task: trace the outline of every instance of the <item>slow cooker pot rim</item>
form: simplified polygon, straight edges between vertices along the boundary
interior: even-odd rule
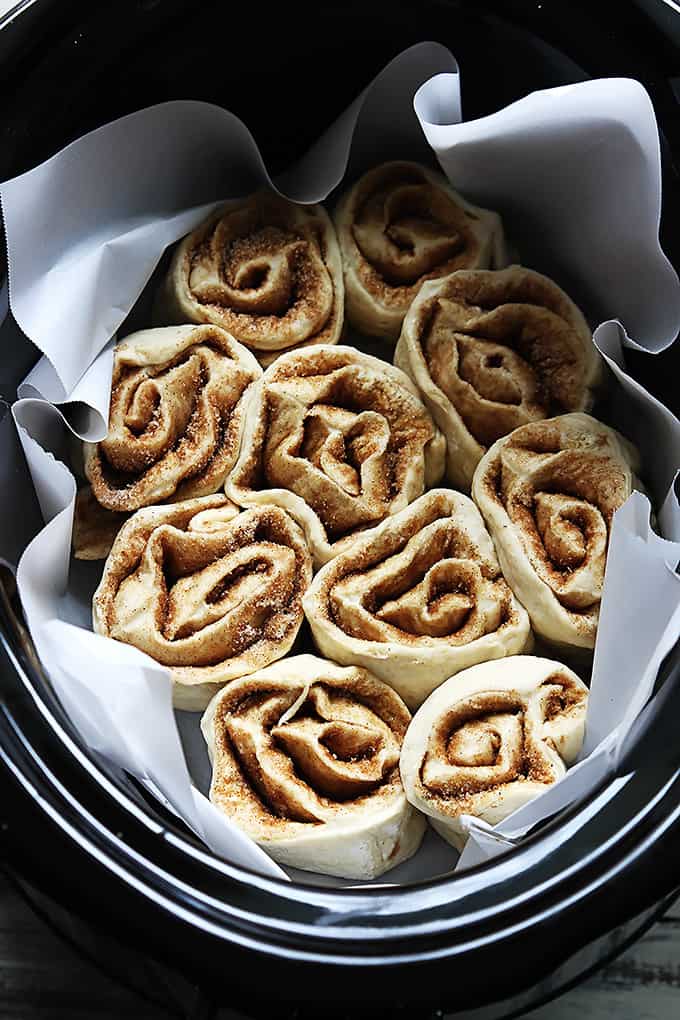
[[[2,648],[53,737],[106,797],[156,837],[158,853],[154,858],[127,844],[83,806],[40,756],[15,719],[7,700],[3,707],[4,722],[40,778],[31,791],[45,812],[100,863],[169,911],[191,915],[192,922],[222,938],[234,938],[242,945],[252,941],[245,929],[257,929],[255,946],[261,949],[266,935],[268,952],[290,953],[289,937],[313,934],[316,944],[329,943],[322,954],[299,949],[301,959],[330,959],[333,943],[341,942],[355,963],[370,941],[418,939],[417,958],[422,959],[424,941],[464,931],[467,938],[426,952],[435,956],[470,950],[481,940],[500,940],[589,896],[629,867],[632,860],[643,857],[664,835],[680,828],[680,769],[676,765],[653,797],[647,791],[632,812],[626,811],[627,824],[608,840],[591,847],[565,869],[562,862],[543,880],[510,898],[502,894],[508,883],[527,873],[562,845],[566,825],[583,839],[589,823],[580,828],[579,821],[609,781],[581,803],[572,806],[513,851],[463,874],[431,879],[405,887],[334,889],[267,878],[214,857],[178,830],[154,820],[147,809],[102,770],[90,751],[83,747],[53,695],[46,689],[26,634],[15,629],[8,634],[6,601],[2,631]],[[225,902],[166,869],[171,862],[157,862],[169,847],[188,861],[196,873],[213,872],[235,884],[229,892],[249,890],[248,903]],[[26,788],[30,788],[29,770],[13,760],[6,740],[1,741],[0,752],[6,765]],[[300,922],[280,918],[292,901],[308,915]],[[677,687],[670,676],[662,692],[668,702]],[[484,892],[488,903],[465,910],[466,899],[478,900]],[[680,674],[680,646],[676,647],[674,674]],[[55,802],[60,802],[73,817],[60,813]],[[408,961],[412,952],[388,957]],[[365,963],[376,963],[380,958],[370,955]]]
[[[19,15],[35,4],[40,2],[38,0],[20,0],[15,5],[3,14],[0,18],[0,30],[4,29],[9,24]]]

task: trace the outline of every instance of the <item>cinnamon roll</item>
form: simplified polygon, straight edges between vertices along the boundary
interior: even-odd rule
[[[418,849],[426,822],[407,802],[399,775],[400,749],[411,715],[393,690],[362,669],[345,669],[310,655],[293,656],[226,686],[210,703],[201,722],[213,767],[210,800],[281,864],[350,879],[373,879],[410,857]]]
[[[223,487],[226,476],[238,456],[246,406],[254,383],[263,373],[251,353],[219,327],[186,325],[137,332],[124,339],[115,349],[108,436],[98,444],[84,444],[84,469],[96,501],[107,510],[126,513],[167,500],[182,500],[214,493]]]
[[[137,647],[171,670],[175,706],[190,711],[202,710],[222,684],[256,671],[289,652],[303,620],[301,598],[312,577],[311,558],[301,531],[285,512],[276,506],[258,507],[241,513],[221,494],[145,509],[136,512],[117,534],[93,600],[94,631]]]
[[[559,645],[592,649],[595,643],[609,537],[614,512],[624,503],[638,483],[634,474],[638,456],[630,443],[612,429],[586,414],[575,413],[525,425],[493,444],[477,466],[471,491],[490,529],[506,579],[529,614],[535,634]]]
[[[531,656],[513,656],[502,660],[479,664],[453,677],[436,690],[415,714],[403,743],[400,770],[408,800],[428,817],[437,832],[460,851],[468,838],[460,816],[471,815],[495,825],[560,780],[579,754],[583,743],[588,691],[576,674],[559,662]]]
[[[302,602],[316,644],[323,654],[341,663],[361,665],[392,686],[413,710],[445,679],[475,663],[523,652],[532,642],[528,617],[502,576],[492,542],[479,512],[468,496],[442,489],[429,491],[404,510],[356,538],[348,548],[319,571]]]
[[[155,318],[160,322],[206,322],[221,326],[254,352],[263,364],[269,364],[282,350],[319,343],[337,343],[343,327],[344,293],[341,259],[333,224],[321,205],[299,206],[271,192],[259,192],[242,199],[231,201],[180,242],[156,302]]]
[[[418,396],[414,386],[400,370],[347,346],[319,346],[283,355],[265,372],[256,399],[250,405],[239,459],[227,482],[227,493],[239,506],[274,503],[287,510],[304,528],[316,565],[324,563],[346,547],[357,533],[400,510],[440,478],[444,468],[444,441]]]
[[[352,325],[365,334],[396,340],[405,314],[425,280],[446,276],[458,269],[497,267],[507,264],[502,224],[498,214],[472,205],[453,190],[442,175],[416,163],[399,161],[382,164],[365,174],[340,200],[334,217],[343,260],[346,295],[346,314]]]
[[[469,491],[474,469],[489,445],[523,424],[566,412],[588,410],[593,404],[593,390],[601,378],[601,360],[584,317],[568,296],[551,279],[519,265],[500,271],[463,271],[424,285],[407,314],[395,353],[395,363],[411,377],[447,441],[447,475],[452,484]]]

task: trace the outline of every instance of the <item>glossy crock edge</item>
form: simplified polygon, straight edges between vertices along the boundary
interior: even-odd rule
[[[19,0],[16,4],[2,15],[0,17],[0,32],[19,15],[35,4],[40,2],[40,0]]]
[[[169,910],[188,918],[186,901],[192,901],[191,921],[218,937],[232,938],[257,950],[291,955],[290,939],[313,935],[316,947],[328,942],[328,952],[299,950],[299,959],[341,962],[344,952],[353,963],[374,939],[381,943],[418,940],[417,959],[468,951],[481,943],[506,939],[528,924],[534,924],[584,898],[628,866],[631,859],[640,858],[666,832],[675,828],[680,838],[680,803],[670,814],[658,802],[647,801],[633,823],[641,837],[643,822],[648,826],[633,851],[617,856],[618,843],[628,841],[631,833],[624,830],[612,846],[598,846],[566,871],[561,870],[549,881],[511,900],[501,894],[500,900],[483,910],[460,912],[463,899],[498,888],[518,873],[525,874],[533,859],[544,859],[545,847],[568,820],[577,818],[591,800],[571,808],[513,852],[464,874],[388,890],[334,890],[265,878],[212,857],[177,831],[172,837],[173,850],[191,858],[192,867],[215,871],[249,893],[247,910],[214,898],[179,880],[176,875],[128,845],[86,812],[73,824],[54,808],[60,800],[77,813],[80,807],[48,767],[41,768],[41,791],[35,791],[42,806],[82,849],[97,856],[101,864]],[[91,755],[74,741],[45,700],[41,678],[20,633],[7,634],[7,614],[3,611],[2,648],[55,738],[115,804],[163,836],[169,828],[157,825],[122,789],[105,777]],[[10,707],[4,704],[4,716],[38,769],[39,757],[11,718]],[[310,917],[303,923],[281,921],[291,900],[307,909]],[[555,895],[570,878],[576,887],[571,896]],[[455,913],[433,921],[432,914],[448,905]],[[667,789],[680,789],[680,772],[677,767]],[[389,962],[407,961],[413,954],[391,953]],[[426,950],[425,943],[445,938],[446,946]],[[386,956],[365,956],[366,964],[385,963]],[[674,883],[668,877],[661,894],[669,892]],[[6,746],[2,751],[6,767],[11,767]],[[258,932],[254,943],[246,933],[247,929]],[[21,770],[15,761],[13,771],[17,780]],[[648,816],[663,814],[660,824]],[[450,941],[464,931],[464,940]]]

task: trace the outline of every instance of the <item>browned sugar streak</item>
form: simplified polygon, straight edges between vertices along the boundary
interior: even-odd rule
[[[201,413],[200,398],[208,383],[208,378],[205,365],[200,363],[200,385],[195,389],[190,389],[187,383],[184,387],[185,393],[191,397],[193,407],[187,427],[183,434],[178,435],[174,443],[167,446],[160,452],[160,457],[149,450],[145,456],[149,470],[169,453],[178,453],[180,461],[189,459],[189,451],[195,444],[198,433],[198,419]],[[206,473],[217,456],[224,453],[231,417],[246,388],[244,386],[236,403],[223,408],[216,405],[213,399],[209,397],[208,402],[212,410],[217,430],[216,444],[182,476],[182,485]],[[138,483],[146,472],[122,472],[108,462],[105,449],[100,446],[99,473],[107,486],[118,491],[123,498],[125,490]],[[193,346],[156,370],[151,370],[147,378],[160,379],[172,369],[185,362],[196,353]],[[147,428],[133,434],[139,438],[158,430],[161,411],[161,396],[157,393],[154,414]],[[209,338],[201,338],[200,346],[211,347],[219,356],[229,358],[228,354],[217,345],[211,343]],[[139,371],[136,367],[125,372],[116,387],[121,388],[129,372]],[[127,414],[135,395],[131,392],[129,401],[124,413]],[[124,512],[135,507],[122,507]],[[187,455],[182,457],[183,450],[187,450]]]
[[[263,811],[267,812],[274,817],[285,821],[296,820],[278,810],[267,798],[264,792],[265,785],[261,774],[249,781],[248,776],[250,769],[243,761],[235,745],[229,736],[226,726],[223,724],[218,727],[222,737],[240,768],[239,779],[244,789],[248,789],[252,795],[256,797]],[[350,804],[358,806],[370,799],[377,787],[390,787],[398,776],[399,770],[398,763],[391,769],[367,793],[357,796],[344,798],[324,796],[317,791],[305,775],[301,773],[293,758],[289,757],[289,763],[297,783],[313,793],[328,809],[337,804]],[[265,702],[271,692],[260,692],[246,695],[231,711],[231,715],[242,715],[253,707],[257,707]],[[369,701],[353,690],[340,688],[327,689],[323,683],[317,682],[316,686],[326,689],[334,695],[365,705],[369,710],[374,711]],[[321,723],[330,722],[317,712],[313,703],[306,699],[304,704],[296,713],[295,718],[312,718]],[[328,753],[337,761],[357,764],[370,759],[371,753],[375,753],[376,748],[368,749],[365,754],[340,757],[327,747]],[[271,732],[278,724],[274,722],[264,728],[272,741],[281,749],[281,744]],[[324,825],[324,821],[308,821],[304,823],[315,826]]]

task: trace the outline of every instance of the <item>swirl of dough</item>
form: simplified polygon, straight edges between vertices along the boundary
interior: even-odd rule
[[[528,617],[501,575],[490,536],[474,503],[462,494],[442,489],[429,491],[404,510],[357,537],[348,548],[319,571],[302,602],[315,641],[322,653],[338,662],[363,666],[391,685],[413,710],[445,679],[477,662],[525,651],[531,639]]]
[[[405,314],[423,283],[461,269],[496,267],[507,264],[502,224],[498,214],[473,206],[452,190],[443,176],[415,163],[391,162],[376,167],[363,176],[340,200],[334,217],[342,254],[345,280],[347,317],[356,328],[366,334],[396,340]]]
[[[123,526],[115,539],[92,603],[94,630],[101,634],[135,646],[171,670],[175,707],[200,711],[223,683],[253,672],[286,655],[295,640],[303,618],[301,597],[312,579],[311,554],[298,527],[278,506],[258,507],[241,513],[221,494],[138,511]]]
[[[407,505],[441,477],[444,464],[444,441],[406,375],[386,363],[345,346],[320,346],[282,355],[264,374],[257,399],[250,404],[241,454],[227,482],[227,494],[239,505],[274,503],[286,509],[303,526],[316,564],[322,564],[342,550],[357,532],[371,526]]]
[[[462,271],[423,286],[406,316],[393,360],[415,383],[422,397],[447,440],[447,474],[452,483],[468,491],[476,465],[489,445],[523,424],[566,412],[588,410],[593,404],[593,390],[602,375],[602,363],[583,315],[566,294],[549,278],[518,265],[499,271]]]
[[[428,815],[435,830],[460,851],[468,836],[460,816],[472,815],[493,826],[562,778],[579,753],[583,744],[588,692],[582,681],[566,666],[548,659],[522,655],[477,665],[444,682],[416,712],[403,744],[400,769],[408,800],[419,810]]]
[[[362,669],[345,669],[310,655],[293,656],[226,686],[210,703],[201,722],[213,767],[210,797],[215,805],[282,864],[351,879],[373,879],[411,856],[421,843],[425,820],[406,802],[399,774],[400,747],[411,715],[393,690]]]
[[[130,335],[115,347],[108,435],[99,444],[84,443],[84,469],[95,499],[105,509],[123,513],[168,500],[180,500],[212,494],[221,488],[238,455],[247,402],[253,393],[252,385],[263,373],[250,352],[220,328],[206,325],[145,330]]]
[[[634,473],[638,457],[631,444],[612,429],[586,414],[575,413],[525,425],[495,443],[481,460],[473,478],[472,494],[488,524],[506,580],[529,613],[534,631],[544,639],[561,645],[593,649],[595,642],[604,578],[608,543],[613,515],[638,484]]]
[[[300,206],[273,193],[258,192],[245,198],[229,202],[179,243],[156,303],[155,317],[159,321],[208,322],[222,327],[253,351],[264,365],[270,363],[281,350],[317,343],[336,344],[342,330],[344,310],[344,290],[341,259],[332,221],[320,205]]]

